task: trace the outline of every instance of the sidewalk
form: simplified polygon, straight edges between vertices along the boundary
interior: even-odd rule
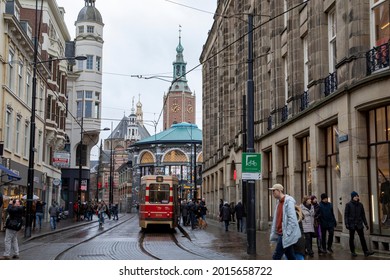
[[[55,231],[51,231],[50,222],[48,221],[42,221],[42,227],[40,230],[36,228],[35,230],[31,230],[31,237],[24,237],[25,233],[24,226],[18,233],[19,248],[25,242],[32,240],[40,236],[47,235],[56,232],[62,231],[66,229],[79,227],[89,223],[97,222],[97,217],[98,216],[94,215],[93,220],[89,221],[81,220],[83,221],[76,222],[74,218],[68,218],[64,220],[60,220],[60,222],[57,222],[57,227]],[[5,231],[0,231],[0,256],[2,256],[4,252],[4,245]]]
[[[274,245],[269,242],[269,231],[256,231],[256,255],[247,255],[247,237],[246,233],[237,232],[236,224],[230,224],[228,232],[225,232],[224,224],[212,219],[207,219],[208,227],[205,229],[199,229],[191,230],[190,226],[183,227],[183,229],[191,239],[193,243],[202,248],[208,248],[223,253],[233,255],[235,259],[244,260],[252,260],[256,259],[267,260],[272,260],[272,256],[274,249]],[[334,243],[333,248],[334,254],[318,255],[316,241],[314,238],[313,242],[314,258],[307,257],[304,259],[311,260],[371,260],[390,259],[390,255],[380,254],[376,252],[373,256],[365,257],[362,251],[357,250],[358,256],[356,257],[352,257],[348,249],[343,249],[340,243]],[[354,243],[359,242],[357,238]]]

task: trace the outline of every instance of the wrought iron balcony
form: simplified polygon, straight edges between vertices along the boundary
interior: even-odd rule
[[[288,116],[288,106],[286,105],[284,106],[281,108],[280,107],[281,113],[281,122],[283,122],[287,120]]]
[[[272,129],[272,116],[271,114],[268,118],[267,123],[268,123],[267,127],[268,131]]]
[[[324,83],[325,81],[325,88],[324,93],[326,97],[337,90],[337,73],[336,71],[332,73],[331,73],[326,77]]]
[[[304,111],[307,107],[308,109],[309,101],[309,96],[308,91],[303,91],[305,92],[301,95],[300,100],[300,111]]]
[[[389,67],[389,48],[390,42],[389,42],[373,48],[366,53],[367,75],[371,75],[374,72],[384,68]]]

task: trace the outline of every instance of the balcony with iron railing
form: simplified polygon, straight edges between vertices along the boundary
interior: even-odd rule
[[[300,96],[299,101],[300,99],[300,106],[299,108],[300,112],[301,112],[308,108],[309,104],[309,95],[308,91],[304,91],[304,93]]]
[[[325,87],[324,92],[325,96],[328,96],[336,91],[338,86],[337,76],[337,72],[336,71],[334,72],[329,74],[324,80]]]
[[[373,72],[384,69],[389,67],[389,54],[390,42],[383,44],[373,48],[366,52],[366,59],[367,75],[371,75]]]
[[[293,116],[302,112],[309,108],[310,100],[308,91],[305,91],[301,94],[295,96],[288,100],[286,105],[283,106],[272,111],[268,117],[263,121],[267,123],[267,130],[269,131],[273,129],[273,127],[280,125],[288,119],[289,113]],[[373,48],[366,52],[366,58],[367,76],[371,75],[375,72],[380,72],[387,69],[390,69],[390,40],[389,42]],[[324,87],[324,96],[326,97],[336,92],[338,88],[337,70],[323,79]],[[294,105],[289,104],[292,102],[298,102],[298,104]],[[278,118],[281,121],[278,124]],[[291,111],[288,110],[290,106]],[[294,108],[298,108],[295,111]]]

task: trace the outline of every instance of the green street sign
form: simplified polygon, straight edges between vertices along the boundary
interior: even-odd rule
[[[261,179],[261,154],[255,153],[242,153],[242,179],[247,180],[257,180]]]

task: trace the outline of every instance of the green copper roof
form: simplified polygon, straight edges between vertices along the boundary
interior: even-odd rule
[[[196,124],[192,124],[184,122],[182,123],[172,125],[171,128],[139,141],[133,144],[132,146],[136,146],[148,144],[157,144],[180,143],[202,143],[202,132]]]

